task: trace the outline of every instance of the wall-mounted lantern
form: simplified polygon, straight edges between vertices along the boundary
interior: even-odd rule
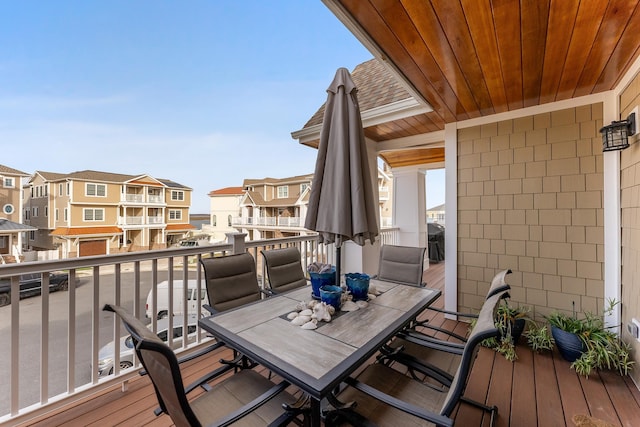
[[[636,133],[636,117],[635,113],[631,113],[626,120],[614,121],[611,124],[600,129],[600,133],[602,133],[603,148],[603,152],[607,151],[620,150],[629,147],[628,137]]]

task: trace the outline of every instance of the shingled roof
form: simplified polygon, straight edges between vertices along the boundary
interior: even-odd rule
[[[0,164],[0,174],[11,175],[29,176],[30,175],[26,173],[16,169]]]
[[[243,187],[227,187],[216,190],[213,190],[208,193],[208,196],[215,196],[236,195],[240,195],[244,194],[244,192]]]
[[[409,93],[383,63],[377,59],[373,59],[357,65],[351,73],[352,78],[358,90],[358,101],[361,112],[409,98],[412,98]],[[324,103],[304,126],[303,129],[322,123],[325,109]]]

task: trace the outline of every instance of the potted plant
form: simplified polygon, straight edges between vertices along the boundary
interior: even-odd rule
[[[622,341],[619,336],[604,324],[604,316],[611,313],[618,302],[609,299],[602,315],[596,315],[589,312],[585,313],[583,318],[578,319],[574,312],[572,316],[565,313],[555,312],[546,317],[551,327],[551,331],[558,349],[565,360],[572,362],[571,367],[580,375],[587,377],[593,369],[605,369],[616,370],[622,375],[626,375],[632,368],[634,363],[629,356],[630,346]]]
[[[513,361],[517,359],[516,346],[528,323],[533,324],[534,322],[529,316],[530,308],[525,306],[511,307],[506,299],[501,302],[496,310],[495,325],[499,331],[498,337],[486,339],[482,343],[483,346],[494,349],[505,357],[508,361]]]

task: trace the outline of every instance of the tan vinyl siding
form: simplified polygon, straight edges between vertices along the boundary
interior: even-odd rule
[[[603,304],[603,186],[601,142],[598,130],[602,125],[602,105],[595,104],[458,130],[458,205],[459,213],[458,240],[459,304],[461,310],[474,311],[479,308],[492,278],[498,269],[511,268],[514,272],[509,281],[513,289],[511,295],[514,303],[531,306],[538,317],[555,310],[572,311],[574,304],[577,311],[595,310]]]

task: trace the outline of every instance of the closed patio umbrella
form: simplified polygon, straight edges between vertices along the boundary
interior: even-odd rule
[[[372,244],[378,234],[377,215],[377,204],[374,198],[370,171],[356,88],[349,72],[346,68],[339,68],[332,83],[327,90],[328,94],[320,137],[315,170],[311,188],[308,210],[305,222],[305,228],[319,232],[319,242],[327,244],[336,243],[336,283],[340,282],[340,248],[345,241],[351,240],[362,247],[368,239]]]

